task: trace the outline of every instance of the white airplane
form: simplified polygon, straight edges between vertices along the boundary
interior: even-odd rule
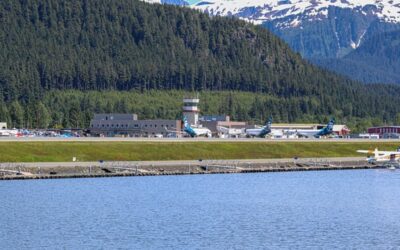
[[[294,133],[300,136],[309,138],[312,137],[318,138],[322,136],[326,136],[332,134],[333,132],[333,127],[335,123],[335,119],[333,118],[332,118],[327,125],[327,126],[321,129],[317,130],[286,130],[285,133],[290,134]]]
[[[191,127],[191,126],[188,122],[186,117],[183,117],[184,126],[182,131],[167,130],[167,132],[176,133],[185,133],[191,137],[198,137],[203,136],[211,138],[212,137],[212,133],[210,129],[201,127],[199,128],[195,127]]]
[[[400,159],[400,147],[396,149],[398,150],[396,151],[380,151],[376,148],[375,150],[357,150],[358,153],[368,154],[367,160],[369,163],[382,162],[390,162],[399,161]]]
[[[267,121],[265,125],[264,126],[260,128],[248,129],[245,130],[246,135],[252,137],[259,137],[263,138],[264,137],[268,134],[271,133],[271,128],[272,120],[271,116]]]
[[[207,128],[197,128],[191,127],[189,123],[188,122],[186,117],[183,117],[184,127],[183,131],[187,133],[189,136],[194,137],[205,136],[211,138],[212,136],[212,132]]]

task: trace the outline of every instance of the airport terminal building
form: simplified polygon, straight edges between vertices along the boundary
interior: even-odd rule
[[[155,137],[160,136],[164,137],[171,136],[177,136],[181,130],[181,120],[139,120],[137,114],[124,114],[110,113],[108,114],[95,114],[94,118],[91,120],[90,127],[90,134],[96,136],[109,136],[150,137]]]

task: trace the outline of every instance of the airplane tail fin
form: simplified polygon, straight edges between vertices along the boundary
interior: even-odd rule
[[[332,118],[327,125],[328,132],[329,130],[330,132],[333,131],[333,127],[335,123],[335,118]]]
[[[272,116],[270,116],[266,122],[265,126],[269,129],[271,128],[272,122]]]
[[[184,127],[185,128],[190,128],[190,126],[187,120],[186,116],[183,116],[183,121],[184,125],[183,123]]]
[[[258,136],[261,137],[263,137],[270,133],[271,131],[272,117],[268,117],[270,118],[266,121],[266,123],[264,127],[263,126]]]

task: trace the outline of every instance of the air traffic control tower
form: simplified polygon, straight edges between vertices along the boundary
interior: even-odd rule
[[[184,98],[183,101],[184,106],[183,107],[183,116],[185,116],[186,117],[189,124],[195,126],[199,125],[198,124],[199,116],[199,112],[200,110],[198,109],[199,99],[197,98]]]

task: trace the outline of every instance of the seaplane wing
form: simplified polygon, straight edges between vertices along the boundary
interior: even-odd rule
[[[373,150],[357,150],[358,153],[361,153],[375,155],[392,155],[392,154],[396,155],[400,155],[400,152],[398,151],[380,151],[377,149]]]
[[[374,151],[370,150],[358,150],[355,152],[366,154],[374,154]]]

